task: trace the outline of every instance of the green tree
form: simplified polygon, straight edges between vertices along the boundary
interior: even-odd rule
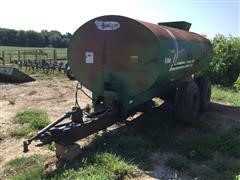
[[[33,30],[27,31],[19,30],[19,31],[11,29],[1,28],[0,29],[0,45],[13,46],[21,46],[25,47],[29,46],[36,47],[49,47],[49,46],[58,48],[59,47],[64,48],[68,46],[70,39],[72,35],[70,33],[62,34],[60,32],[56,31],[52,31],[42,30],[41,32],[31,31]]]
[[[18,43],[15,45],[19,46],[23,46],[24,44],[24,46],[28,44],[27,43],[28,40],[26,32],[22,30],[21,30],[17,32],[19,33],[17,35],[18,39]]]
[[[211,79],[213,83],[220,84],[227,86],[232,86],[233,84],[237,79],[239,75],[240,69],[240,38],[238,37],[231,37],[233,36],[226,37],[220,34],[217,34],[212,41],[213,47],[214,52],[212,62],[211,61],[209,68],[203,73],[208,75]]]

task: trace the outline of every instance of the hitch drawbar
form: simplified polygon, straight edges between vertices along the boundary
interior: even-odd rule
[[[53,127],[64,120],[64,119],[69,118],[70,118],[73,112],[66,112],[64,115],[59,118],[54,122],[50,124],[38,132],[37,135],[36,135],[30,139],[27,140],[23,142],[23,152],[27,152],[29,151],[28,147],[34,139],[35,140],[41,140],[41,136],[42,136]]]
[[[28,146],[34,141],[40,140],[42,142],[35,146],[40,146],[54,142],[64,145],[70,145],[74,143],[74,142],[106,128],[116,123],[117,121],[114,111],[110,110],[111,109],[106,109],[98,113],[86,114],[83,110],[78,107],[73,107],[72,111],[67,112],[62,116],[54,122],[44,128],[38,132],[38,134],[31,138],[23,142],[23,152],[29,152]]]

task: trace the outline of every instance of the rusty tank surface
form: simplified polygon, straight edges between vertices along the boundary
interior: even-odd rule
[[[74,34],[69,47],[68,52],[69,64],[76,79],[86,87],[92,91],[94,99],[103,98],[107,100],[114,100],[118,101],[127,109],[132,108],[155,96],[165,94],[169,89],[169,84],[189,76],[208,66],[212,56],[212,47],[209,40],[197,34],[188,31],[191,24],[185,22],[152,24],[121,16],[102,16],[91,20],[80,27]]]

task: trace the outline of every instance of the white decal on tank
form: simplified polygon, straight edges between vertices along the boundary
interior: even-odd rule
[[[179,56],[179,54],[181,54],[186,50],[182,49],[179,50],[179,47],[178,42],[175,36],[169,29],[165,28],[164,28],[170,36],[172,38],[174,46],[174,48],[169,50],[171,54],[172,52],[173,56],[173,60],[170,68],[169,71],[172,71],[188,67],[189,67],[191,66],[187,65],[185,61],[182,61],[178,62]],[[182,65],[181,67],[176,67],[175,68],[176,64],[177,66]]]
[[[103,21],[97,20],[96,19],[95,24],[99,30],[104,30],[108,31],[111,30],[115,30],[119,28],[120,28],[120,23],[115,21]]]
[[[170,35],[174,42],[174,48],[176,48],[169,51],[174,55],[173,61],[173,64],[177,62],[178,56],[178,43],[175,36],[174,35],[170,30],[166,29],[165,29],[169,35]]]
[[[89,64],[93,64],[94,62],[94,53],[92,52],[85,52],[85,62]]]
[[[193,64],[185,64],[187,65],[173,67],[170,68],[169,71],[173,71],[186,68],[193,66]]]
[[[171,63],[171,58],[169,57],[165,57],[165,61],[164,59],[165,64],[167,64]]]

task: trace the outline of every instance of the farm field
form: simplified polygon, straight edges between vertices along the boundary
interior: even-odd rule
[[[123,126],[123,124],[118,124],[108,128],[106,132],[100,132],[82,140],[78,143],[83,147],[81,155],[73,162],[60,169],[55,170],[54,165],[55,160],[54,153],[54,146],[34,147],[35,143],[29,147],[30,152],[24,154],[22,151],[22,142],[32,133],[18,132],[15,129],[27,128],[16,122],[15,118],[16,114],[30,108],[33,109],[39,109],[46,113],[50,120],[53,121],[71,108],[74,104],[74,100],[76,81],[70,81],[64,76],[52,76],[50,77],[46,76],[36,76],[37,81],[23,84],[0,84],[0,106],[1,110],[0,117],[0,179],[62,179],[66,178],[71,179],[184,179],[233,179],[240,174],[240,94],[228,88],[224,88],[217,86],[213,86],[212,101],[209,111],[201,115],[199,120],[192,125],[185,125],[180,123],[173,117],[170,107],[157,101],[156,104],[161,105],[153,108],[151,112],[146,113],[132,126]],[[80,106],[90,103],[89,99],[80,93]]]
[[[53,49],[57,49],[60,51],[58,52],[65,53],[67,52],[67,48],[59,48],[43,47],[20,47],[14,46],[16,47],[12,46],[0,46],[0,50],[3,51],[10,51],[25,50],[31,50],[40,49],[48,51],[52,51]]]

